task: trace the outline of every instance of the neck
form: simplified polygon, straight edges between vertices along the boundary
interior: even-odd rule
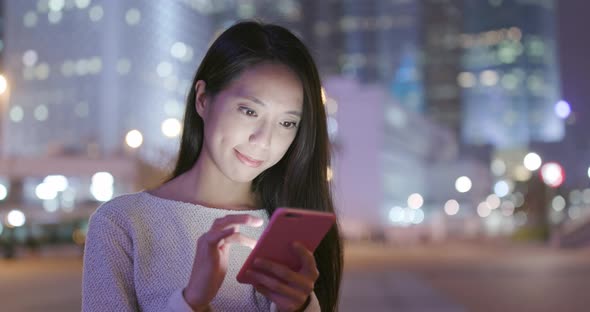
[[[176,182],[174,188],[179,191],[183,201],[199,204],[208,207],[220,208],[236,210],[259,209],[256,203],[255,196],[251,191],[251,182],[243,182],[243,183],[232,181],[222,174],[203,151],[195,165],[188,171],[171,182]]]

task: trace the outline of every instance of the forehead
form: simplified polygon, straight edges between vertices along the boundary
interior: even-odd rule
[[[301,82],[295,73],[285,65],[270,63],[263,63],[247,69],[238,76],[228,87],[226,91],[230,96],[241,97],[255,97],[266,104],[273,105],[283,105],[291,107],[301,107],[303,103],[303,90]]]

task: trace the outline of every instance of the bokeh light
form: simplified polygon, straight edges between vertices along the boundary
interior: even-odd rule
[[[164,121],[161,126],[161,130],[163,134],[167,137],[172,138],[177,137],[180,135],[182,127],[181,123],[178,119],[174,118],[169,118]]]
[[[455,200],[452,199],[447,201],[444,206],[444,210],[446,214],[451,215],[449,216],[456,215],[459,211],[460,207],[459,203]]]
[[[511,188],[509,183],[508,182],[504,180],[499,180],[501,181],[496,182],[494,186],[494,192],[497,196],[502,197],[504,197],[508,195],[510,191]]]
[[[469,191],[471,189],[472,185],[471,179],[466,176],[461,176],[456,180],[455,185],[456,190],[461,193],[465,193]]]
[[[487,202],[481,202],[477,207],[477,212],[480,217],[484,218],[488,217],[491,213],[491,209],[492,210]]]
[[[565,174],[562,167],[558,164],[554,162],[550,162],[542,166],[541,171],[541,176],[544,182],[549,186],[554,188],[559,187],[563,183],[565,178]]]
[[[566,204],[566,202],[564,198],[562,196],[558,195],[559,196],[555,196],[552,201],[552,208],[556,211],[561,211],[565,208]]]
[[[26,218],[23,212],[19,210],[15,209],[16,210],[11,210],[7,215],[7,219],[6,217],[7,222],[10,227],[19,227],[24,225],[26,221]]]
[[[569,104],[565,101],[561,100],[562,101],[557,102],[555,106],[555,112],[558,117],[562,119],[564,119],[568,118],[571,112],[571,108]]]
[[[1,94],[5,93],[8,87],[8,83],[6,79],[3,75],[0,75],[0,94]]]
[[[417,209],[421,208],[424,202],[423,197],[418,193],[414,193],[410,195],[407,200],[408,206],[409,207],[413,209]]]
[[[140,131],[134,129],[128,132],[125,140],[127,145],[132,148],[137,148],[141,146],[143,142],[143,136]]]
[[[542,161],[541,157],[538,154],[531,152],[524,157],[524,162],[523,160],[524,165],[528,170],[533,171],[534,171],[541,167]]]
[[[7,198],[8,193],[8,189],[7,188],[4,184],[0,183],[0,201],[1,201]]]

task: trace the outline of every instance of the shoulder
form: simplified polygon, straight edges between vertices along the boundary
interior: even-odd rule
[[[133,193],[121,195],[114,198],[100,205],[92,215],[91,220],[96,218],[105,219],[122,227],[124,227],[127,222],[132,216],[138,214],[143,208],[141,207],[145,206],[143,196],[143,192],[139,192],[137,193]]]

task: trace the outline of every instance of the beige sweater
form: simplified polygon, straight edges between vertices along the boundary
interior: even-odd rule
[[[258,228],[242,226],[239,231],[257,240],[268,223],[268,216],[265,210],[236,211],[211,208],[156,197],[146,192],[139,192],[118,197],[104,204],[91,216],[85,247],[82,295],[82,311],[192,311],[181,295],[181,291],[187,284],[192,269],[198,237],[207,231],[214,219],[230,214],[246,213],[258,216],[265,220],[264,226]],[[276,311],[276,306],[266,298],[255,291],[251,285],[237,283],[236,276],[238,272],[251,250],[245,246],[233,245],[230,250],[228,271],[222,286],[211,304],[212,311]],[[320,311],[319,304],[313,293],[312,299],[306,311]]]

